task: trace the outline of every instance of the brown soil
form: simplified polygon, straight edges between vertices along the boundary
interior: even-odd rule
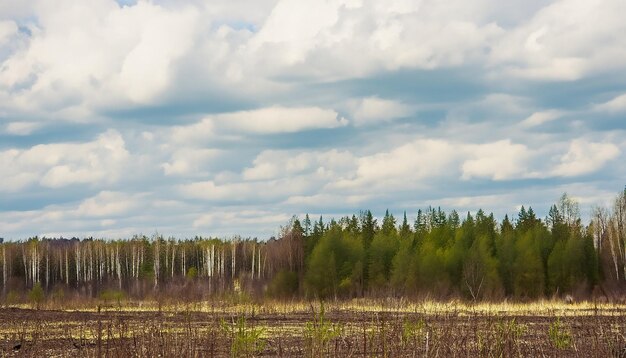
[[[559,318],[560,325],[551,338],[549,328],[555,326],[557,316],[463,314],[446,312],[441,314],[335,311],[326,313],[323,321],[311,312],[246,315],[243,335],[250,331],[263,331],[260,339],[249,341],[237,347],[235,333],[223,327],[233,327],[238,318],[226,312],[203,313],[199,312],[127,312],[109,311],[97,312],[7,309],[0,309],[0,356],[67,357],[218,357],[231,356],[234,350],[237,356],[302,356],[451,357],[456,356],[513,357],[626,357],[626,312],[619,310],[592,312],[582,315]]]

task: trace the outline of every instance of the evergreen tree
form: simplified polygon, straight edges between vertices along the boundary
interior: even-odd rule
[[[496,242],[496,249],[499,266],[499,271],[505,294],[506,295],[512,295],[514,291],[515,268],[514,264],[516,259],[516,250],[515,248],[516,236],[514,228],[507,215],[506,214],[500,228],[500,234],[499,238]]]
[[[396,229],[396,221],[393,215],[392,214],[391,215],[387,209],[385,215],[383,219],[383,223],[381,229],[384,235],[390,235],[393,233],[397,232]]]
[[[516,241],[516,251],[514,269],[515,274],[514,285],[514,294],[519,297],[538,298],[544,295],[545,279],[544,267],[538,245],[532,232],[526,232]]]
[[[410,240],[411,236],[412,238],[412,233],[411,228],[408,223],[407,216],[405,210],[403,217],[403,221],[400,227],[399,231],[401,240],[406,241]]]
[[[361,213],[361,229],[363,244],[366,249],[368,249],[373,239],[377,229],[377,225],[376,221],[373,217],[371,211],[367,210]]]
[[[293,220],[292,228],[291,226],[292,233],[298,237],[303,237],[305,232],[304,228],[302,226],[298,217],[294,216],[292,222]]]
[[[307,238],[310,234],[311,236],[311,222],[308,212],[305,216],[304,223],[304,234]]]

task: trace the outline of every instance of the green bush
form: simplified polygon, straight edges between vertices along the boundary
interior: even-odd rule
[[[45,294],[40,282],[37,282],[29,292],[28,295],[29,300],[33,306],[37,309],[39,309],[41,304],[45,299]]]
[[[571,333],[564,327],[559,318],[558,318],[549,326],[549,336],[552,343],[555,348],[560,349],[566,349],[570,348],[572,344],[572,340]]]
[[[306,351],[309,353],[308,356],[313,357],[325,356],[329,353],[327,350],[330,342],[343,334],[344,328],[342,325],[333,323],[326,318],[324,306],[323,302],[321,302],[319,313],[312,312],[313,314],[313,320],[306,323],[304,334],[306,346]]]
[[[231,357],[250,357],[255,356],[265,348],[265,341],[261,338],[264,332],[264,329],[260,327],[252,327],[248,325],[245,317],[241,316],[236,320],[238,321],[231,324],[222,319],[221,326],[222,331],[231,337]]]
[[[15,290],[10,290],[6,296],[5,301],[6,305],[13,305],[19,303],[21,300],[21,296],[19,292]]]
[[[195,267],[191,267],[187,270],[186,277],[188,280],[192,280],[196,278],[198,273],[196,268]]]
[[[100,293],[100,298],[106,305],[110,302],[116,302],[119,308],[120,306],[121,309],[121,301],[125,299],[125,294],[123,291],[119,290],[105,290]]]
[[[297,293],[299,284],[298,280],[298,276],[295,272],[289,271],[279,271],[269,285],[268,290],[268,294],[273,297],[286,298],[293,297]]]

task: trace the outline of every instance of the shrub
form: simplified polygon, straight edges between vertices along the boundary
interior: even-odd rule
[[[42,287],[40,282],[37,282],[29,292],[28,295],[29,300],[33,305],[36,309],[40,309],[40,304],[44,301],[45,297],[44,291]]]
[[[563,326],[559,317],[549,326],[549,334],[550,340],[554,347],[558,349],[566,349],[571,347],[572,343],[571,333]]]
[[[298,276],[295,272],[289,271],[279,271],[269,285],[268,290],[268,295],[275,297],[285,298],[294,296],[298,290]]]
[[[189,280],[194,280],[197,276],[197,270],[195,267],[191,267],[187,270],[186,277]]]
[[[264,329],[259,327],[252,327],[248,326],[245,317],[239,316],[236,323],[230,324],[223,320],[221,322],[222,331],[232,337],[231,348],[231,357],[249,357],[254,356],[265,348],[265,342],[261,339]]]
[[[121,308],[121,301],[125,299],[125,294],[123,291],[119,290],[105,290],[100,293],[100,299],[106,304],[107,304],[114,301],[118,304],[118,308]]]

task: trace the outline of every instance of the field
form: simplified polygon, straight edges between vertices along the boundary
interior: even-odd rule
[[[295,356],[386,357],[452,357],[456,356],[505,357],[527,356],[540,357],[626,357],[626,305],[584,303],[568,304],[549,301],[526,304],[503,303],[470,305],[456,302],[444,303],[425,302],[419,303],[386,300],[313,303],[220,304],[216,303],[166,304],[128,302],[116,305],[37,310],[18,305],[0,309],[0,342],[2,356],[161,357]]]

